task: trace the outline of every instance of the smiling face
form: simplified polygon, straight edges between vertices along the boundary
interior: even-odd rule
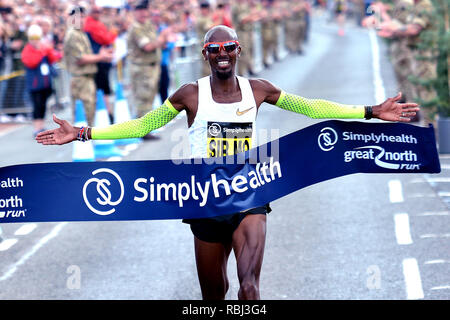
[[[240,53],[241,49],[237,41],[237,35],[233,29],[223,26],[217,26],[207,32],[204,43],[216,48],[215,49],[206,47],[203,48],[202,53],[205,59],[209,62],[212,74],[223,80],[229,79],[235,75],[235,69],[236,61]],[[219,48],[217,53],[217,47]]]

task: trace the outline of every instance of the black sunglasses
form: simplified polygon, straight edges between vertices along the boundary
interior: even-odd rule
[[[239,46],[239,42],[235,40],[231,40],[233,41],[219,42],[209,42],[205,44],[203,48],[204,48],[210,53],[215,54],[219,53],[221,48],[223,48],[226,52],[230,53],[234,51]]]

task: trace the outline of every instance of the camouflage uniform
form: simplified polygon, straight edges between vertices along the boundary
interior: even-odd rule
[[[213,27],[214,24],[212,18],[210,14],[209,14],[205,16],[202,15],[197,18],[196,27],[196,33],[200,43],[202,49],[203,47],[203,40],[205,35],[209,29]],[[208,61],[205,61],[203,56],[200,52],[201,56],[200,58],[201,60],[201,71],[202,77],[210,75],[211,71],[210,72],[210,67]]]
[[[242,20],[247,17],[250,13],[250,6],[246,3],[238,3],[233,6],[232,15],[233,21],[239,40],[241,51],[238,63],[238,74],[244,76],[251,71],[252,67],[251,54],[252,56],[252,45],[253,37],[252,39],[253,26],[251,22],[243,23],[242,24]]]
[[[150,21],[144,24],[134,21],[128,33],[127,43],[128,49],[129,72],[132,95],[137,117],[141,117],[151,110],[155,96],[158,90],[158,86],[160,73],[160,68],[161,52],[159,48],[148,52],[142,49],[146,44],[156,41],[158,36],[156,29]]]
[[[305,10],[301,1],[296,0],[295,3],[291,9],[291,13],[286,22],[286,33],[287,37],[286,41],[288,49],[291,53],[298,52],[302,52],[302,44],[304,40],[306,28]]]
[[[413,75],[421,80],[429,80],[437,78],[437,62],[433,48],[435,44],[427,45],[427,49],[419,47],[420,39],[419,40],[420,34],[413,37],[408,37],[408,46],[411,48],[413,55],[412,65]],[[429,30],[433,27],[433,18],[432,14],[433,8],[432,4],[430,0],[420,0],[413,6],[408,19],[408,23],[413,24],[419,24],[422,28],[422,32]],[[417,98],[424,101],[430,101],[436,98],[436,93],[434,88],[429,88],[418,84],[415,85]]]
[[[89,40],[86,34],[82,30],[74,28],[70,28],[66,34],[64,40],[64,57],[66,68],[71,75],[70,88],[73,109],[75,111],[74,104],[76,100],[81,100],[83,103],[87,122],[89,126],[93,126],[94,122],[96,107],[96,88],[94,80],[94,76],[97,72],[97,68],[96,64],[92,64],[78,65],[77,61],[84,55],[89,54],[93,54],[92,48]]]
[[[302,53],[303,49],[303,44],[305,40],[307,24],[306,26],[306,14],[307,14],[304,0],[300,0],[302,1],[299,1],[299,11],[295,14],[296,18],[296,30],[297,30],[295,34],[295,43],[299,45],[297,51]]]
[[[295,12],[296,8],[294,5],[291,10],[290,12],[289,10],[288,16],[286,19],[285,27],[286,41],[286,46],[289,52],[292,53],[296,51],[296,50],[294,43],[295,27],[295,23],[294,10]]]
[[[396,73],[400,91],[402,92],[404,99],[410,101],[415,98],[414,87],[408,78],[412,73],[412,61],[413,59],[411,50],[408,46],[408,39],[399,37],[392,40],[390,44],[390,57]],[[413,0],[397,0],[394,5],[393,11],[394,23],[401,25],[406,25],[408,17],[413,5],[414,5]]]
[[[276,49],[276,43],[275,22],[272,16],[272,7],[270,6],[263,9],[267,12],[267,16],[262,19],[261,26],[262,35],[263,49],[263,60],[266,65],[270,64],[269,63],[269,58],[273,57]]]

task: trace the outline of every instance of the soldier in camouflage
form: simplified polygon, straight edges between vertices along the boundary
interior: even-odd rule
[[[235,1],[232,8],[232,13],[233,25],[234,25],[239,38],[239,42],[242,49],[241,50],[240,57],[238,63],[238,74],[242,76],[253,75],[252,66],[252,45],[253,39],[252,35],[253,31],[253,22],[255,17],[252,13],[250,2],[251,1],[245,0],[243,1]]]
[[[433,16],[432,18],[433,7],[430,0],[414,0],[414,5],[410,9],[407,15],[406,22],[404,25],[392,23],[385,26],[380,30],[379,35],[388,38],[404,38],[407,46],[410,50],[412,75],[416,77],[421,82],[426,82],[435,79],[437,75],[437,61],[435,55],[435,50],[436,44],[432,43],[425,44],[421,42],[420,35],[433,27]],[[419,83],[414,85],[413,98],[421,103],[426,102],[432,103],[437,95],[434,88]],[[431,120],[424,109],[421,109],[428,121]]]
[[[92,48],[89,39],[83,30],[86,8],[81,6],[73,6],[68,9],[68,30],[66,33],[63,46],[64,50],[64,59],[66,68],[71,75],[70,90],[73,110],[75,110],[74,105],[76,100],[82,100],[88,125],[90,126],[94,125],[94,121],[96,108],[96,88],[94,80],[94,76],[97,71],[97,62],[111,62],[113,55],[111,50],[106,48],[101,48],[98,54],[93,54]]]
[[[303,0],[294,0],[290,6],[290,12],[286,21],[286,41],[287,47],[290,53],[303,53],[303,43],[305,38],[306,28],[306,8]]]
[[[128,49],[129,73],[133,104],[135,109],[136,116],[141,117],[151,110],[153,105],[153,101],[158,90],[158,86],[160,73],[161,47],[165,42],[165,37],[167,37],[167,28],[158,35],[155,27],[150,19],[150,13],[147,2],[143,2],[135,6],[134,11],[134,19],[128,33],[127,44]]]
[[[196,31],[198,39],[200,43],[201,47],[203,47],[203,39],[208,30],[214,26],[214,23],[212,19],[212,14],[210,8],[210,4],[207,2],[202,2],[200,5],[200,11],[196,23]],[[208,62],[204,58],[202,54],[200,58],[201,64],[201,78],[210,74],[210,68]]]
[[[263,50],[263,61],[266,68],[270,65],[271,61],[275,56],[276,44],[275,21],[273,5],[273,1],[269,0],[263,0],[263,4],[264,6],[262,10],[261,29],[262,34]]]
[[[408,39],[404,37],[393,38],[390,45],[390,57],[396,73],[400,91],[403,93],[403,100],[411,100],[417,96],[414,92],[414,85],[408,80],[408,76],[412,75],[413,69],[412,67],[413,63],[413,56],[411,50],[408,45]],[[414,4],[412,0],[396,0],[394,4],[391,23],[397,24],[400,27],[404,27],[408,22],[408,16]]]

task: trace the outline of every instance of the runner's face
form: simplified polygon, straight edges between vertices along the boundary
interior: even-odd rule
[[[219,32],[215,32],[209,39],[208,43],[221,43],[222,45],[219,50],[219,52],[210,52],[205,47],[202,51],[204,56],[208,61],[211,67],[211,70],[213,74],[217,75],[218,78],[224,80],[230,78],[234,75],[234,71],[237,57],[238,57],[241,49],[240,46],[236,46],[236,49],[232,50],[229,52],[224,49],[224,44],[228,42],[233,42],[237,39],[233,39],[228,33]]]

